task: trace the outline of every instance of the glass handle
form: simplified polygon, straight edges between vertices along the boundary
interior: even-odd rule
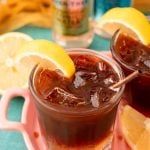
[[[7,130],[13,130],[18,131],[22,133],[26,144],[28,149],[33,150],[35,150],[35,144],[32,138],[29,133],[27,119],[28,111],[30,108],[32,104],[31,105],[30,93],[28,89],[21,89],[17,88],[19,89],[11,89],[6,91],[2,97],[0,101],[0,129]],[[18,96],[22,96],[25,100],[24,104],[22,109],[21,122],[11,121],[10,122],[7,118],[7,112],[9,105],[10,101],[15,97],[17,97]]]
[[[22,131],[24,130],[24,126],[25,120],[21,120],[21,122],[11,121],[10,122],[7,118],[7,112],[9,105],[10,102],[14,97],[21,96],[24,98],[25,98],[25,102],[23,108],[23,112],[21,113],[25,113],[28,106],[30,102],[29,101],[29,95],[28,90],[24,89],[9,89],[11,90],[7,90],[2,97],[0,103],[0,128],[2,129],[13,130]]]

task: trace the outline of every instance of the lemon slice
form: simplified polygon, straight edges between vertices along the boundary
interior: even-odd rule
[[[0,53],[1,51],[0,60],[0,67],[1,71],[0,76],[0,94],[3,94],[4,91],[9,88],[16,87],[27,87],[28,83],[29,76],[31,72],[31,71],[35,65],[41,63],[51,68],[56,69],[56,68],[62,71],[66,77],[70,78],[74,73],[75,71],[75,67],[73,62],[67,53],[63,48],[56,44],[55,43],[44,40],[34,40],[29,36],[25,34],[21,33],[16,33],[15,32],[11,33],[5,34],[0,37]]]
[[[48,61],[47,63],[49,63],[57,67],[54,67],[58,69],[65,75],[63,76],[65,76],[69,78],[73,75],[75,71],[75,67],[73,62],[72,60],[67,53],[62,47],[58,45],[53,42],[45,40],[34,40],[29,42],[28,42],[22,46],[22,47],[17,53],[17,62],[19,62],[24,59],[36,58],[37,61],[33,64],[42,62],[42,60]],[[39,58],[41,59],[39,62],[38,59]]]
[[[130,7],[121,8],[117,7],[118,8],[114,8],[105,13],[98,21],[97,26],[97,32],[102,35],[110,38],[118,28],[125,32],[131,36],[133,36],[140,40],[143,44],[147,45],[150,44],[150,35],[149,37],[150,31],[150,27],[147,17],[139,11],[134,8]]]
[[[11,58],[12,59],[16,56],[16,52],[20,46],[26,42],[27,41],[31,41],[32,39],[31,37],[25,34],[18,32],[9,32],[11,33],[7,33],[0,36],[0,63],[2,63],[6,62],[6,65],[8,61],[9,63]]]
[[[134,150],[150,150],[150,118],[148,118],[143,115],[131,107],[127,105],[128,106],[125,106],[121,115],[121,122],[123,134],[126,140],[130,147]]]
[[[11,33],[7,33],[0,36],[0,71],[0,94],[2,94],[7,88],[16,87],[21,87],[25,84],[24,83],[23,79],[19,78],[21,77],[20,73],[21,74],[23,75],[23,71],[21,72],[19,71],[24,69],[22,67],[24,66],[17,65],[15,64],[15,60],[14,60],[17,54],[17,50],[21,47],[21,45],[28,41],[31,41],[32,39],[31,37],[25,34],[17,32],[9,32]]]

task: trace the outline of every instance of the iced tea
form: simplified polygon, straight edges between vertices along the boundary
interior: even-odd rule
[[[146,113],[146,114],[150,112],[150,47],[148,46],[143,45],[141,42],[134,38],[124,33],[116,33],[116,34],[113,40],[111,50],[112,50],[112,54],[116,61],[120,64],[124,71],[127,76],[129,74],[136,70],[140,70],[142,73],[135,79],[128,84],[129,85],[128,88],[130,88],[132,97],[129,102],[130,104],[144,113]]]
[[[116,89],[111,89],[110,86],[118,81],[122,78],[122,74],[120,69],[118,65],[112,60],[104,57],[97,53],[90,51],[86,50],[85,49],[83,53],[81,50],[73,50],[69,52],[69,53],[76,67],[76,71],[74,75],[71,79],[65,78],[62,73],[58,70],[51,70],[44,68],[38,68],[34,76],[34,88],[31,81],[31,92],[35,100],[41,125],[45,132],[46,138],[49,144],[49,148],[54,149],[90,149],[94,148],[112,133],[112,126],[114,122],[119,101],[123,91],[123,87]],[[32,86],[34,89],[33,91]]]

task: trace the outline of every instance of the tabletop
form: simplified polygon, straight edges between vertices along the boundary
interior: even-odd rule
[[[25,143],[23,139],[23,137],[21,133],[13,131],[6,131],[0,130],[0,150],[27,150]],[[51,30],[47,29],[40,28],[36,27],[30,27],[29,26],[21,28],[15,31],[20,32],[21,32],[25,33],[29,35],[34,39],[44,39],[51,40]],[[12,100],[9,106],[8,113],[7,118],[8,116],[8,120],[15,121],[20,121],[21,114],[22,110],[22,107],[24,102],[23,98],[20,97],[14,98],[13,102]],[[89,48],[98,51],[109,50],[109,40],[105,39],[102,38],[96,35],[95,35],[92,43]]]

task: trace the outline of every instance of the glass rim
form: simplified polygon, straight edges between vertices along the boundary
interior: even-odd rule
[[[90,116],[96,114],[100,112],[107,111],[109,111],[109,108],[112,109],[119,103],[125,87],[125,85],[122,85],[113,97],[110,98],[112,99],[103,105],[105,106],[101,106],[98,108],[92,108],[87,110],[86,108],[84,109],[75,108],[63,107],[59,105],[53,104],[47,104],[41,100],[41,99],[38,95],[34,86],[34,75],[36,74],[36,70],[38,65],[36,65],[33,69],[30,75],[29,82],[29,89],[31,93],[34,98],[35,102],[39,104],[41,106],[47,111],[51,111],[57,113],[65,115],[68,115],[80,117]],[[117,74],[120,80],[124,78],[124,75],[121,68],[113,59],[108,57],[103,54],[90,49],[78,48],[73,48],[65,50],[67,51],[67,52],[72,54],[75,53],[89,54],[94,55],[108,63],[114,70]]]

